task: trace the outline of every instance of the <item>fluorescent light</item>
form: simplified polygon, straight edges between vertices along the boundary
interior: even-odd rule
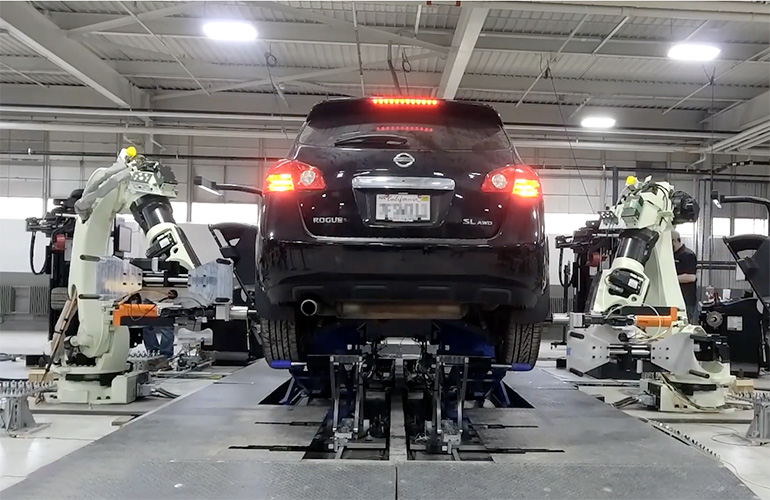
[[[240,21],[208,21],[203,26],[203,30],[206,36],[214,40],[229,41],[252,41],[257,39],[257,32],[254,26],[246,22]]]
[[[689,61],[709,61],[714,59],[720,54],[721,50],[715,46],[704,44],[697,44],[683,43],[672,46],[668,53],[668,57],[676,60]]]
[[[587,128],[601,128],[599,129],[612,128],[616,122],[614,118],[603,116],[588,116],[581,121],[581,126]]]

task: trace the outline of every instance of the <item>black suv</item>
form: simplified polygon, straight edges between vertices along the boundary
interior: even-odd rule
[[[264,198],[256,246],[257,282],[256,299],[265,356],[272,367],[287,367],[291,361],[304,361],[309,354],[331,354],[336,340],[349,348],[387,336],[412,337],[431,343],[448,343],[442,336],[452,332],[452,344],[466,355],[482,352],[521,371],[531,369],[537,358],[542,324],[549,311],[548,260],[541,186],[535,170],[523,164],[508,138],[498,113],[489,106],[462,102],[406,98],[338,99],[317,104],[311,111],[288,156],[269,170],[263,186]]]

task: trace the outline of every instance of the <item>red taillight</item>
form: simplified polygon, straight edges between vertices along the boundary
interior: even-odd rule
[[[531,167],[524,165],[508,165],[488,173],[483,182],[481,188],[482,192],[507,192],[513,195],[524,198],[532,198],[541,196],[541,186],[538,175]]]
[[[300,190],[322,190],[326,188],[325,182],[322,173],[317,168],[299,161],[293,160],[282,160],[269,170],[265,182],[265,192],[276,192]]]
[[[376,105],[385,106],[436,106],[440,102],[436,99],[414,98],[392,98],[377,97],[371,98],[371,102]]]

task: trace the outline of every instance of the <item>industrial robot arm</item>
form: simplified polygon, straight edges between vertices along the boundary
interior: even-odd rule
[[[696,221],[699,207],[692,197],[681,191],[675,191],[671,185],[665,182],[654,182],[648,178],[644,182],[630,176],[623,194],[617,204],[602,217],[612,226],[620,228],[617,250],[611,267],[602,273],[591,308],[591,313],[605,316],[623,307],[644,307],[648,309],[647,314],[660,315],[652,306],[676,307],[680,320],[685,320],[686,309],[676,273],[670,234],[676,224]]]
[[[588,313],[571,313],[567,363],[570,370],[582,376],[611,363],[633,368],[644,375],[640,384],[652,406],[669,411],[715,410],[724,406],[726,394],[732,381],[723,351],[721,339],[709,335],[698,325],[689,324],[674,261],[671,233],[676,224],[696,221],[699,210],[694,198],[664,182],[656,182],[647,177],[643,182],[629,176],[626,188],[615,206],[600,215],[608,237],[617,237],[617,248],[612,265],[598,276],[593,295],[588,302]]]
[[[116,214],[129,209],[147,237],[149,245],[146,257],[159,258],[178,263],[189,270],[199,266],[200,262],[181,228],[177,227],[169,200],[177,196],[176,181],[172,171],[168,168],[137,154],[135,148],[128,148],[121,151],[115,163],[108,168],[96,170],[88,181],[81,198],[75,205],[75,209],[81,220],[79,225],[86,229],[95,213],[98,219],[93,225],[104,226],[105,219],[110,228]],[[87,229],[81,232],[81,238],[93,239]]]
[[[183,230],[175,223],[170,201],[177,193],[173,172],[159,163],[137,154],[133,147],[121,151],[116,160],[110,167],[98,169],[92,174],[74,208],[77,215],[72,246],[72,260],[68,288],[69,299],[58,322],[52,348],[52,360],[59,352],[58,346],[64,344],[66,354],[57,370],[60,376],[58,400],[66,402],[126,402],[136,397],[136,376],[127,360],[129,349],[129,335],[124,320],[129,319],[145,325],[147,320],[173,325],[173,316],[188,314],[178,301],[188,298],[196,304],[196,310],[211,308],[218,310],[231,306],[232,268],[228,261],[212,262],[202,266]],[[130,211],[145,234],[148,242],[147,259],[128,260],[109,255],[109,242],[116,215]],[[128,296],[150,286],[172,300],[147,307],[120,305]],[[64,341],[62,333],[76,312],[80,321],[78,332]]]

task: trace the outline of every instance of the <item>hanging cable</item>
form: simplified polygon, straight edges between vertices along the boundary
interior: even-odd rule
[[[706,193],[706,196],[710,198],[710,193],[714,191],[714,175],[715,171],[714,160],[714,146],[715,142],[714,135],[714,113],[715,91],[715,75],[716,69],[715,67],[709,78],[711,89],[711,101],[710,110],[711,116],[711,133],[710,150],[711,161],[710,178],[710,192]],[[714,203],[708,203],[709,207],[709,225],[711,229],[709,240],[709,260],[713,259],[714,253],[713,228],[713,219]],[[708,273],[709,283],[713,283],[713,267],[709,265]],[[732,219],[730,224],[733,224]]]
[[[271,52],[272,44],[270,44],[267,51],[264,55],[267,71],[271,86],[277,95],[288,109],[290,107],[285,97],[273,80],[272,71],[273,67],[277,66],[277,57]],[[278,114],[281,126],[281,130],[284,134],[287,140],[290,139],[289,135],[286,131],[284,120],[283,113]]]
[[[362,60],[360,41],[359,31],[356,11],[355,2],[351,2],[352,11],[356,45],[358,60],[362,97],[366,96],[364,81],[363,65]]]
[[[412,95],[409,88],[408,79],[407,75],[412,71],[412,66],[410,62],[406,53],[405,48],[403,48],[402,51],[401,67],[404,74],[404,78],[407,94],[408,95]]]
[[[560,100],[555,84],[550,66],[550,62],[548,62],[543,75],[546,79],[550,80],[553,92],[557,105],[563,128],[567,137],[570,152],[582,186],[588,202],[590,210],[593,214],[594,209],[583,177],[572,145],[572,141],[569,134],[569,130],[565,119]]]
[[[266,67],[267,67],[268,75],[272,88],[288,109],[290,107],[282,91],[276,83],[274,82],[272,73],[271,68],[277,64],[277,59],[271,52],[269,47],[268,51],[264,54]]]
[[[387,62],[393,81],[395,87],[398,95],[403,95],[399,82],[392,60],[392,43],[390,40],[388,43],[388,55]]]

